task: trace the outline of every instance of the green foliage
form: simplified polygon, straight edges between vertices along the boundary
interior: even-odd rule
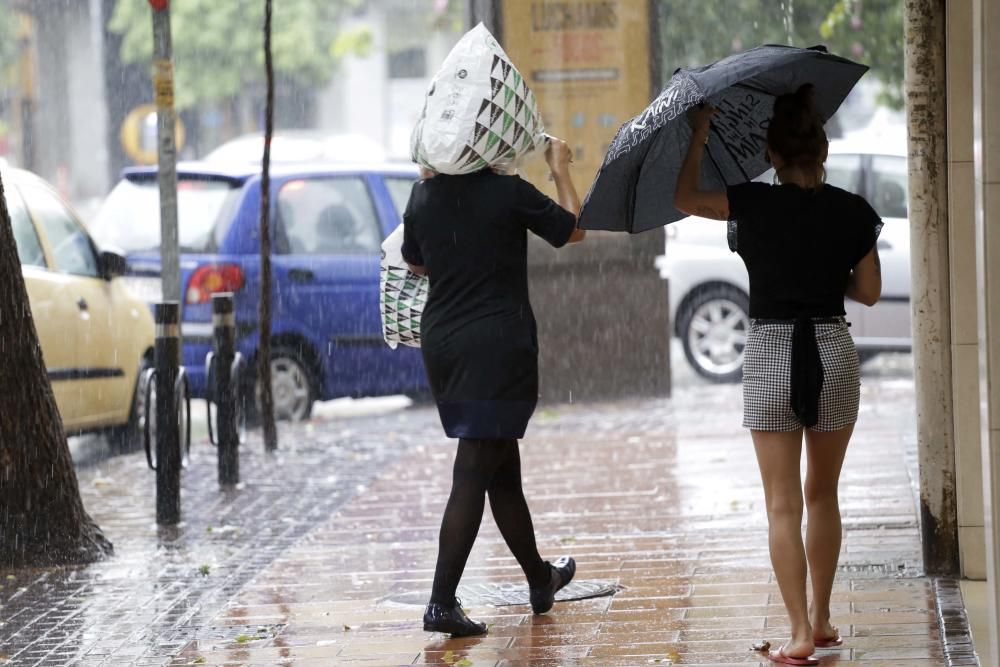
[[[732,53],[766,43],[779,43],[806,46],[825,44],[831,52],[866,63],[884,86],[880,102],[895,109],[902,108],[903,56],[903,0],[740,0],[658,0],[661,58],[666,78],[678,67],[707,64]]]
[[[18,18],[12,9],[10,0],[0,0],[0,81],[6,80],[6,76],[10,74],[9,70],[16,61],[17,53],[17,24]]]
[[[899,109],[903,107],[904,101],[902,91],[904,69],[903,4],[900,0],[838,0],[820,27],[820,34],[833,50],[866,63],[885,85],[879,101],[892,108]]]
[[[217,102],[235,96],[248,86],[262,86],[264,82],[263,51],[263,0],[173,0],[170,4],[176,81],[176,103],[179,108],[188,108],[201,103]],[[364,45],[363,31],[354,30],[346,45],[340,39],[342,19],[359,4],[359,0],[281,0],[275,7],[273,19],[273,49],[275,69],[283,78],[305,86],[321,85],[328,80],[339,56],[355,51]],[[127,63],[150,63],[152,58],[151,10],[148,3],[137,0],[118,0],[108,28],[123,36],[121,57]]]

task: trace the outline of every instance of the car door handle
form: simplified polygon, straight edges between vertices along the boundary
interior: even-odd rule
[[[878,240],[877,246],[879,250],[890,250],[893,248],[892,244],[887,241],[883,240]]]
[[[76,304],[81,311],[86,311],[89,309],[89,305],[85,299],[81,297]]]
[[[296,282],[310,282],[315,279],[315,275],[313,271],[308,269],[291,269],[289,272],[290,279]]]

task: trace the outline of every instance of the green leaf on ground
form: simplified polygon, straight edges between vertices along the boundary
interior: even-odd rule
[[[200,656],[193,661],[193,664],[202,664],[206,663],[206,658],[202,656]]]
[[[455,667],[473,667],[474,663],[470,660],[466,658],[464,658],[459,661],[455,663]]]
[[[577,539],[575,536],[569,535],[571,536],[564,536],[560,538],[560,542],[565,545],[565,544],[569,544],[576,543]]]
[[[209,576],[210,572],[210,565],[204,564],[200,566],[198,571],[200,575],[205,577]]]
[[[254,641],[257,637],[244,634],[240,634],[234,639],[238,643],[244,643]]]

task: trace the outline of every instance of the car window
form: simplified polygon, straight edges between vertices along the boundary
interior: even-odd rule
[[[99,273],[97,259],[91,240],[64,204],[46,189],[34,184],[20,188],[26,203],[37,224],[40,225],[51,247],[56,270],[82,276],[98,277]]]
[[[831,154],[825,163],[826,175],[826,183],[835,186],[856,194],[861,194],[861,156],[854,154]]]
[[[9,188],[6,192],[7,207],[10,217],[19,259],[22,265],[31,266],[45,267],[46,263],[41,244],[36,230],[18,194]]]
[[[882,218],[908,218],[908,176],[906,159],[902,157],[877,155],[872,157],[871,190],[871,204]]]
[[[160,250],[160,203],[158,182],[154,179],[129,180],[124,178],[110,193],[90,225],[90,231],[101,246],[113,246],[127,252]],[[233,210],[240,199],[240,186],[232,182],[182,176],[177,185],[178,227],[180,250],[186,253],[209,253],[217,250],[232,223]]]
[[[289,254],[358,254],[377,253],[380,249],[381,235],[376,213],[365,180],[355,177],[293,180],[283,185],[278,194],[279,233],[278,252]]]
[[[410,177],[393,177],[385,177],[385,184],[401,220],[406,207],[414,184],[417,179]]]

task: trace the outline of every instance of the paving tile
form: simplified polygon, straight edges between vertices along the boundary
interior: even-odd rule
[[[522,446],[525,485],[543,557],[574,554],[580,579],[611,580],[623,588],[615,597],[558,604],[547,616],[533,616],[527,606],[471,607],[468,614],[491,625],[488,637],[455,640],[422,632],[420,606],[392,603],[391,597],[411,593],[420,599],[431,587],[441,511],[447,494],[454,446],[442,437],[435,413],[424,408],[392,417],[307,425],[295,449],[272,459],[248,457],[248,485],[240,492],[220,495],[212,485],[213,468],[185,477],[192,500],[203,497],[208,511],[166,539],[151,526],[148,505],[149,475],[129,456],[96,473],[80,472],[88,505],[114,535],[120,554],[108,564],[74,570],[70,576],[39,572],[0,592],[0,605],[19,600],[0,631],[0,654],[59,655],[66,644],[78,646],[77,664],[346,665],[644,665],[648,664],[763,665],[768,661],[749,647],[762,640],[781,643],[789,626],[769,564],[763,500],[748,435],[739,428],[739,387],[698,387],[672,399],[542,408]],[[842,500],[846,536],[831,609],[846,641],[842,649],[823,651],[823,664],[910,667],[963,663],[969,654],[959,617],[938,614],[942,585],[923,576],[908,462],[913,459],[912,384],[876,379],[864,383],[864,411],[845,466]],[[488,512],[462,584],[521,582],[523,578]],[[127,511],[111,502],[113,494],[91,482],[100,475],[137,488]],[[210,565],[210,577],[197,574],[202,563]]]

